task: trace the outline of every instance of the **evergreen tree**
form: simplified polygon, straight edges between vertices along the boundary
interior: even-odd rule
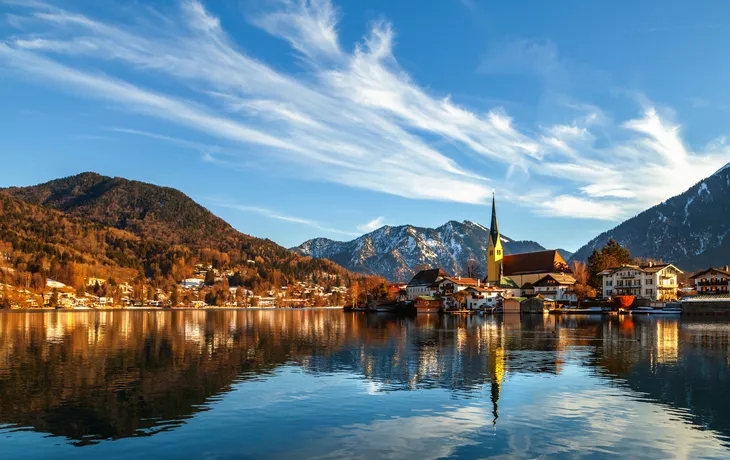
[[[59,302],[59,298],[58,293],[56,288],[54,288],[51,295],[49,302],[49,306],[50,308],[54,308],[58,307]]]
[[[596,289],[601,289],[602,285],[602,280],[600,273],[605,270],[623,265],[632,263],[632,259],[629,250],[623,247],[613,239],[610,239],[604,247],[599,251],[595,249],[588,259],[589,281],[589,285]]]
[[[180,298],[177,285],[173,285],[170,297],[170,301],[172,306],[176,306],[180,301]]]
[[[207,270],[205,275],[204,284],[207,286],[212,286],[215,282],[215,275],[212,269],[208,270]]]

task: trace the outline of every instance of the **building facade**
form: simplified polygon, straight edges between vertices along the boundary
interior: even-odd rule
[[[428,269],[419,271],[411,280],[406,287],[406,293],[408,300],[412,301],[421,296],[430,296],[433,292],[431,285],[442,279],[449,276],[444,270],[438,269]]]
[[[730,267],[726,266],[717,269],[711,267],[696,274],[689,278],[694,284],[696,291],[698,295],[728,294],[730,291]]]
[[[678,277],[683,272],[671,264],[649,264],[644,266],[626,265],[602,271],[602,297],[607,298],[624,295],[654,301],[669,301],[677,299]]]
[[[534,294],[557,301],[577,301],[577,297],[573,289],[574,286],[577,282],[573,276],[566,274],[549,274],[544,276],[539,280],[532,284],[534,290]]]

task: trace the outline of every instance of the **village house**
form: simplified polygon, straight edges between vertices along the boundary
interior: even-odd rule
[[[106,280],[102,278],[91,277],[86,279],[86,285],[92,287],[97,286],[95,285],[103,286],[106,282]]]
[[[481,281],[473,278],[463,278],[459,276],[457,277],[444,277],[433,283],[430,286],[432,292],[436,292],[443,296],[447,296],[466,289],[470,287],[477,287],[481,285]]]
[[[406,287],[407,297],[411,302],[421,296],[428,296],[432,295],[432,290],[431,285],[442,278],[449,277],[447,273],[437,267],[436,269],[428,269],[419,271],[411,280]]]
[[[721,268],[710,268],[701,271],[693,275],[690,279],[694,284],[697,295],[720,294],[728,294],[730,290],[730,267],[725,266]]]
[[[653,301],[667,301],[676,300],[677,296],[678,283],[677,278],[683,272],[671,264],[656,264],[651,263],[642,266],[632,265],[625,265],[601,271],[603,297],[608,298],[621,295],[633,296],[640,299],[645,299]]]
[[[577,282],[572,275],[564,274],[547,274],[533,284],[534,294],[539,296],[557,301],[577,301],[577,297],[572,289]]]
[[[180,286],[184,289],[189,290],[187,289],[197,290],[202,288],[204,284],[204,280],[199,278],[188,278],[181,281]]]
[[[466,300],[466,309],[471,310],[492,309],[500,306],[505,292],[503,289],[495,287],[481,286],[476,287],[472,286],[464,290],[469,294]]]

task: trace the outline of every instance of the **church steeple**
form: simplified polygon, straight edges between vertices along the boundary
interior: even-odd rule
[[[500,237],[496,212],[496,200],[494,194],[493,195],[492,214],[491,218],[490,237],[490,242],[496,246],[498,241]]]
[[[487,262],[487,282],[491,284],[498,284],[501,282],[502,274],[502,262],[503,254],[500,234],[499,232],[496,211],[496,200],[493,194],[491,225],[488,245]]]

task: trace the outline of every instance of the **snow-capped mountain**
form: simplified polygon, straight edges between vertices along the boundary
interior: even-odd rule
[[[385,226],[349,242],[341,242],[323,238],[311,239],[291,250],[299,254],[332,260],[354,271],[380,275],[392,281],[407,282],[412,277],[417,266],[423,264],[439,267],[454,275],[461,275],[468,259],[475,259],[479,264],[481,275],[486,272],[486,249],[488,242],[489,230],[481,225],[468,221],[461,222],[451,221],[435,229],[416,227],[408,225],[395,227]],[[503,245],[506,254],[545,250],[542,246],[532,241],[514,241],[507,237],[502,236]]]
[[[696,184],[687,191],[645,211],[614,228],[598,236],[581,248],[573,255],[573,259],[586,260],[595,247],[599,249],[611,238],[628,248],[633,256],[648,257],[670,262],[686,271],[694,271],[707,266],[722,266],[730,263],[730,163],[714,174]]]

